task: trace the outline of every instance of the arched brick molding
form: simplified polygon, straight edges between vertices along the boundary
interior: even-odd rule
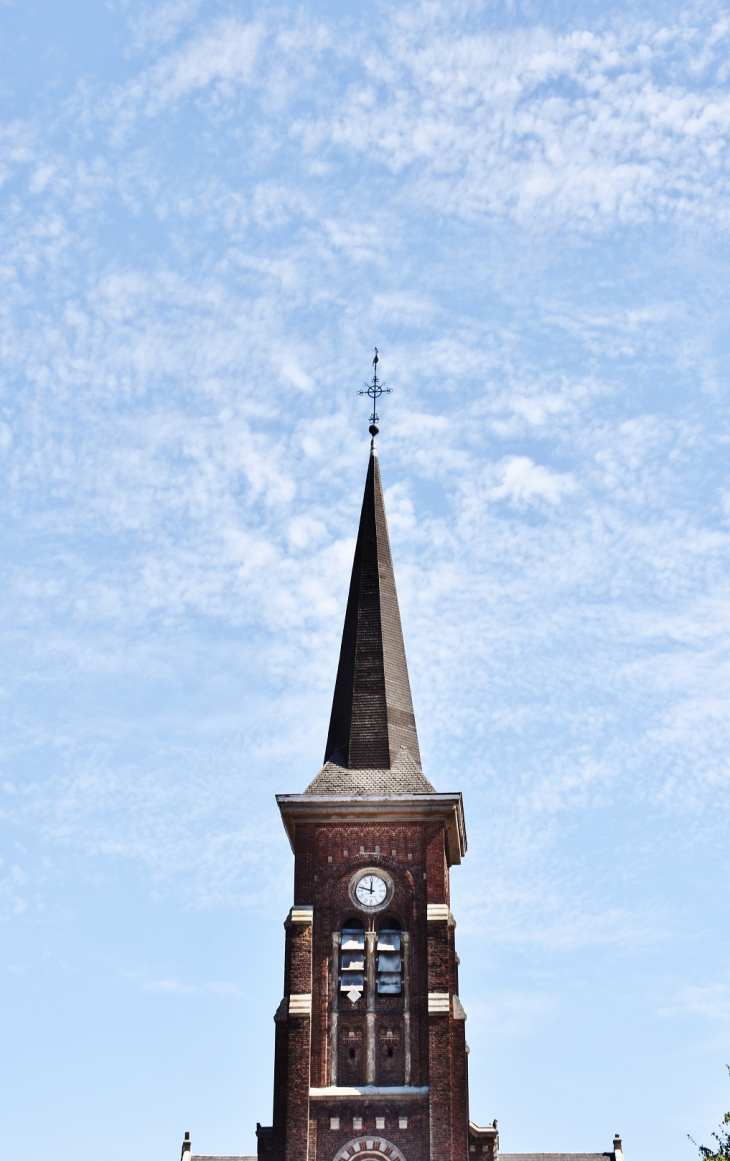
[[[403,1154],[395,1145],[383,1138],[376,1135],[372,1136],[367,1135],[351,1140],[339,1150],[333,1161],[352,1161],[357,1158],[361,1161],[400,1161],[405,1161]]]

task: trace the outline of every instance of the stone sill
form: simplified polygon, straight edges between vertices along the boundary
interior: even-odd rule
[[[368,1099],[375,1097],[421,1098],[429,1095],[429,1086],[374,1086],[367,1086],[310,1088],[309,1093],[310,1099],[328,1100],[345,1098],[352,1099]]]

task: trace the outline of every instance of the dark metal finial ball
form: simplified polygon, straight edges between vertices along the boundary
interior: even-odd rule
[[[379,427],[373,423],[368,429],[371,436],[375,437],[379,432]]]

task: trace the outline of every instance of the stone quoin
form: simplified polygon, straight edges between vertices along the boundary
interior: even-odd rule
[[[323,766],[303,793],[277,795],[277,802],[294,856],[294,901],[285,923],[284,994],[276,1012],[272,1125],[257,1125],[257,1161],[467,1161],[476,1156],[489,1161],[624,1161],[619,1135],[608,1152],[577,1154],[500,1154],[497,1121],[483,1128],[469,1120],[466,1014],[459,996],[456,922],[450,908],[450,873],[466,854],[467,840],[461,793],[437,793],[422,769],[391,555],[377,451],[373,435]],[[190,1135],[185,1133],[181,1161],[255,1161],[251,1158],[217,1158],[193,1153]]]

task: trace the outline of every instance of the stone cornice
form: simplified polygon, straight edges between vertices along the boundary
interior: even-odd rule
[[[443,821],[446,829],[447,853],[450,865],[459,864],[467,849],[467,840],[461,792],[408,795],[354,796],[300,794],[294,795],[277,795],[276,799],[291,846],[294,851],[296,827],[298,823],[322,823],[335,824],[352,820],[367,822],[392,822]]]

